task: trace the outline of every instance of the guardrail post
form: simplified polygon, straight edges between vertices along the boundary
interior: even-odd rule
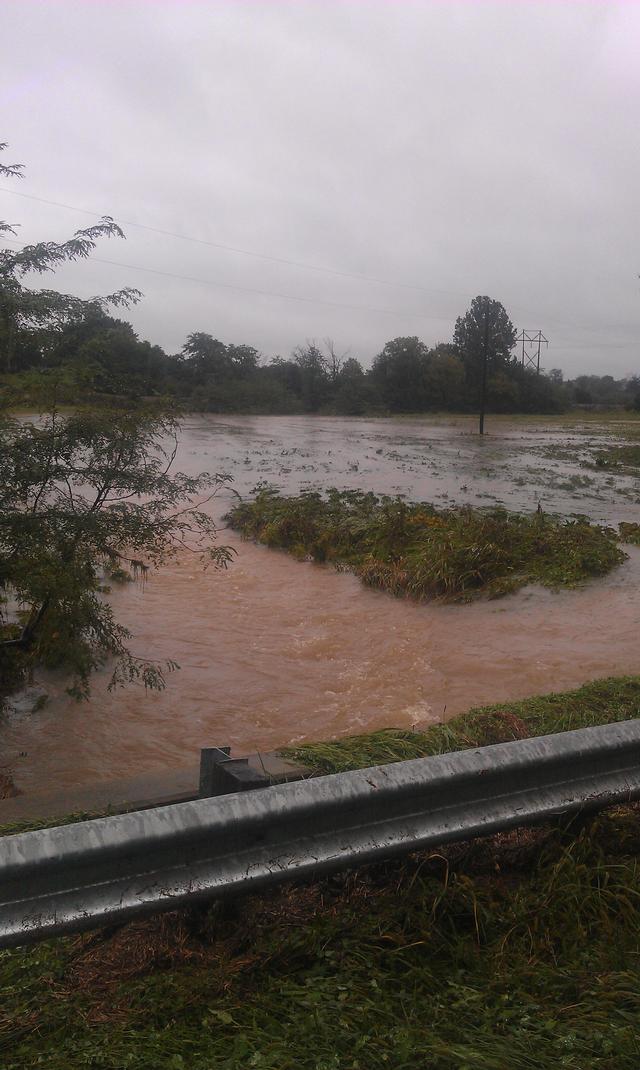
[[[199,788],[199,796],[203,798],[268,787],[271,781],[267,775],[251,766],[247,758],[230,758],[230,747],[214,748],[201,749]]]
[[[204,798],[219,794],[217,787],[218,779],[217,775],[219,764],[230,760],[230,747],[215,748],[201,748],[200,757],[199,790],[199,796]]]

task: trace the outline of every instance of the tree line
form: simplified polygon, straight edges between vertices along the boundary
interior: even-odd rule
[[[616,380],[611,376],[583,375],[566,382],[558,368],[539,375],[523,367],[514,352],[515,332],[500,302],[478,296],[467,313],[458,319],[452,340],[431,347],[417,337],[397,337],[387,342],[366,371],[356,357],[339,349],[331,339],[306,341],[286,357],[265,358],[253,345],[224,343],[207,332],[192,332],[178,354],[167,354],[161,347],[140,339],[129,322],[110,315],[104,304],[80,303],[79,316],[67,307],[62,324],[13,326],[12,332],[0,307],[0,350],[4,375],[58,369],[67,374],[75,389],[117,397],[174,397],[191,410],[225,413],[242,412],[276,414],[319,413],[354,415],[440,411],[475,412],[478,408],[482,362],[482,331],[478,317],[488,305],[496,318],[504,320],[489,354],[487,373],[487,403],[490,411],[504,413],[561,413],[574,405],[640,408],[640,376]]]
[[[113,314],[120,308],[132,306],[143,295],[130,287],[89,301],[48,289],[30,289],[23,280],[30,275],[51,272],[62,263],[87,258],[98,240],[123,237],[120,227],[108,216],[61,243],[42,241],[16,251],[7,247],[0,251],[0,376],[13,384],[34,379],[33,373],[56,371],[59,391],[68,383],[68,400],[75,401],[78,395],[125,399],[174,397],[187,409],[216,412],[281,413],[333,413],[351,415],[439,411],[476,412],[486,406],[491,412],[559,412],[575,404],[640,407],[640,376],[617,381],[610,376],[583,376],[566,384],[559,369],[540,375],[522,366],[516,355],[516,331],[502,303],[487,296],[478,296],[456,322],[452,338],[431,347],[414,335],[388,340],[367,370],[351,352],[342,352],[331,339],[305,341],[288,356],[267,359],[252,345],[223,342],[203,330],[189,334],[180,352],[172,355],[138,337],[131,324]],[[22,166],[0,163],[0,175],[9,178],[21,177]],[[17,233],[9,223],[0,222],[0,233]]]

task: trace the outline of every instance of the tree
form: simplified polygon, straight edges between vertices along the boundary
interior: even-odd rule
[[[87,696],[90,672],[109,659],[114,659],[110,687],[139,679],[148,687],[163,687],[163,666],[137,657],[128,649],[129,631],[117,622],[103,592],[109,576],[122,575],[123,567],[142,578],[179,552],[189,552],[205,563],[225,568],[232,556],[229,548],[215,543],[216,525],[203,507],[226,480],[222,475],[190,477],[169,472],[175,456],[177,424],[172,416],[151,410],[81,410],[68,417],[60,414],[54,403],[36,424],[4,418],[0,431],[0,669],[9,681],[36,663],[62,667],[72,673],[71,694]]]
[[[308,341],[305,346],[298,346],[293,354],[294,361],[299,370],[300,382],[300,391],[305,411],[316,413],[328,396],[329,380],[326,361],[317,345],[312,341]]]
[[[625,395],[627,399],[626,403],[626,407],[640,412],[640,375],[631,375],[624,383]]]
[[[358,359],[351,357],[344,361],[337,377],[337,391],[335,397],[335,405],[337,412],[343,415],[362,415],[366,410],[371,400],[371,394],[367,378]]]
[[[206,381],[210,381],[212,385],[217,385],[231,374],[232,368],[232,363],[224,343],[204,332],[193,332],[188,337],[183,347],[182,358],[192,380],[196,384],[200,384]]]
[[[500,372],[507,371],[512,363],[511,355],[516,339],[516,331],[503,305],[498,301],[485,296],[476,296],[465,316],[457,319],[454,331],[454,343],[464,363],[466,380],[471,394],[479,399],[480,413],[480,434],[484,434],[484,421],[486,402],[487,382],[490,377],[494,377]]]
[[[103,322],[95,327],[89,337],[74,348],[71,343],[71,335],[77,332],[70,328],[63,332],[58,346],[51,355],[49,362],[55,366],[55,356],[59,357],[58,362],[68,366],[73,364],[79,375],[82,374],[86,383],[91,383],[93,389],[102,393],[124,396],[131,395],[138,397],[157,393],[169,360],[161,348],[140,340],[129,323],[104,316]]]
[[[436,410],[458,410],[463,407],[465,374],[463,365],[457,350],[452,344],[440,343],[429,353],[425,374],[425,384],[426,396],[429,409]]]
[[[326,353],[325,363],[327,372],[332,383],[335,385],[339,377],[348,356],[349,350],[337,353],[334,341],[329,337],[324,338],[324,345]]]
[[[0,420],[0,680],[5,691],[36,663],[65,668],[73,674],[70,691],[79,697],[87,695],[89,675],[96,667],[113,658],[111,687],[138,679],[149,687],[163,687],[165,669],[175,667],[139,658],[128,649],[129,631],[117,622],[104,596],[109,576],[125,576],[125,567],[140,578],[179,552],[191,552],[203,562],[225,568],[233,551],[216,543],[216,526],[204,506],[226,480],[224,476],[170,474],[177,447],[175,418],[158,408],[76,409],[72,415],[62,416],[55,399],[59,385],[73,373],[68,367],[31,376],[31,389],[48,398],[37,421],[16,420],[5,414]],[[104,306],[138,300],[139,291],[123,290],[110,298],[87,301],[52,291],[27,289],[21,281],[28,272],[45,273],[63,262],[88,256],[100,236],[123,236],[118,226],[106,216],[97,225],[78,232],[67,243],[40,242],[17,251],[0,251],[0,356],[7,371],[25,338],[42,349],[51,346],[74,325],[104,322]],[[129,325],[116,324],[107,346],[110,361],[115,349],[139,344]],[[21,165],[0,166],[3,176],[20,175]],[[0,223],[0,232],[15,231],[9,224]]]
[[[127,307],[141,298],[140,290],[124,288],[106,297],[97,297],[87,300],[45,289],[33,290],[23,285],[22,280],[30,273],[45,274],[63,263],[86,258],[94,248],[98,239],[104,237],[124,237],[122,230],[111,217],[105,216],[92,226],[77,231],[67,242],[59,243],[46,241],[24,247],[15,252],[7,248],[0,251],[0,368],[7,372],[13,371],[18,345],[27,345],[41,353],[51,344],[57,333],[70,323],[79,322],[91,312],[102,311],[109,307]],[[0,163],[0,177],[21,177],[22,164],[7,165]],[[0,221],[0,233],[17,233],[14,225]],[[6,148],[6,143],[0,143],[0,152]]]
[[[260,354],[254,347],[247,345],[239,345],[231,344],[227,346],[227,354],[231,363],[232,374],[234,378],[247,379],[256,373],[260,360]]]
[[[566,410],[568,406],[568,392],[565,384],[544,374],[536,374],[533,370],[525,369],[519,366],[518,374],[521,380],[522,412],[561,412]]]
[[[422,411],[426,404],[425,375],[428,359],[428,347],[416,337],[400,337],[386,343],[381,353],[375,357],[371,371],[372,380],[379,390],[382,398],[391,411],[408,412]]]

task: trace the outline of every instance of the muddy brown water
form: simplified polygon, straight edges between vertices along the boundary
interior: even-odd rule
[[[130,584],[113,591],[115,613],[134,633],[132,648],[139,656],[175,659],[181,666],[159,695],[134,686],[109,694],[106,671],[94,677],[91,702],[78,704],[66,696],[62,679],[43,678],[52,698],[42,710],[0,724],[0,754],[23,792],[61,788],[193,763],[201,746],[229,744],[240,752],[271,748],[302,739],[323,739],[381,727],[430,724],[477,705],[572,687],[599,676],[639,671],[640,549],[629,548],[629,560],[612,574],[576,591],[553,592],[532,587],[500,600],[461,605],[416,604],[363,588],[354,577],[247,543],[225,530],[220,539],[235,546],[239,554],[228,572],[200,572],[189,559],[176,561],[141,586]],[[229,472],[239,493],[247,493],[261,478],[292,490],[307,486],[352,486],[438,502],[467,501],[482,505],[497,500],[514,509],[534,509],[540,500],[549,512],[586,514],[602,522],[638,519],[638,479],[583,468],[590,447],[603,445],[612,428],[564,426],[557,421],[497,421],[484,443],[472,434],[472,423],[465,421],[191,417],[183,428],[177,465],[183,470]],[[229,499],[221,498],[215,507],[220,516]]]

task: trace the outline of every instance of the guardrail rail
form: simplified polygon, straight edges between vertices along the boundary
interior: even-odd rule
[[[308,878],[444,842],[470,838],[640,798],[640,721],[635,720],[314,778],[0,838],[0,947],[24,944],[59,934],[105,925],[195,901],[253,891],[284,880]]]

